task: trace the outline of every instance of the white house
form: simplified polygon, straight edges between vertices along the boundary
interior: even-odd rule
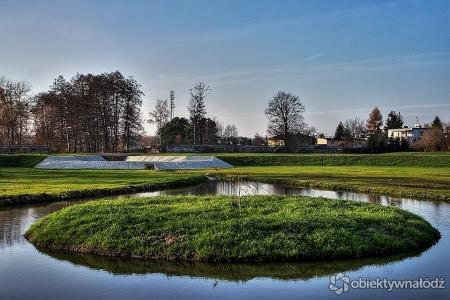
[[[406,126],[404,128],[398,129],[388,129],[388,138],[394,138],[392,139],[398,138],[401,140],[406,140],[410,143],[416,142],[418,140],[422,138],[424,133],[428,130],[430,130],[430,128],[423,127],[419,126],[417,126],[410,128]]]

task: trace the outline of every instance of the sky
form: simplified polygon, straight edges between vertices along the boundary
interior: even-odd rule
[[[91,73],[96,74],[118,70],[127,76],[133,76],[142,86],[144,93],[143,116],[146,120],[157,99],[168,99],[170,90],[175,90],[176,101],[175,116],[186,116],[190,88],[198,81],[206,82],[212,89],[205,103],[209,115],[226,124],[236,124],[240,135],[253,136],[256,132],[265,136],[267,123],[264,112],[267,103],[277,91],[281,90],[297,94],[306,108],[305,117],[309,125],[326,134],[333,134],[338,121],[354,117],[366,118],[373,107],[378,105],[385,117],[390,110],[401,111],[407,125],[413,126],[417,116],[420,123],[430,123],[436,114],[444,121],[450,121],[450,1],[424,0],[375,1],[355,0],[326,1],[276,0],[221,0],[102,1],[64,0],[44,1],[0,0],[0,74],[14,80],[27,80],[33,85],[33,93],[47,90],[57,76],[62,75],[69,79],[77,73]],[[146,124],[145,129],[150,134],[154,134],[154,127]]]

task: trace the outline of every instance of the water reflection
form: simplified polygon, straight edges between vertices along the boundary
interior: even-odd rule
[[[16,295],[17,289],[11,288],[25,280],[33,282],[39,279],[34,274],[42,274],[50,269],[57,273],[51,282],[56,282],[54,288],[60,288],[62,294],[72,284],[73,276],[79,276],[80,280],[86,276],[102,277],[98,270],[106,271],[105,274],[122,275],[136,275],[154,274],[161,276],[183,278],[207,278],[212,280],[246,282],[260,278],[280,280],[284,282],[295,280],[309,280],[341,272],[364,272],[384,277],[395,271],[406,278],[426,274],[447,276],[450,262],[448,252],[450,245],[449,235],[450,231],[450,204],[442,202],[422,201],[348,192],[323,191],[323,190],[295,188],[285,186],[250,182],[237,183],[209,181],[196,186],[150,193],[143,193],[118,197],[189,194],[196,195],[218,194],[223,195],[297,195],[361,201],[397,206],[422,216],[441,232],[442,238],[437,244],[423,253],[416,253],[380,258],[328,261],[288,263],[240,264],[197,264],[131,260],[120,258],[112,258],[87,255],[75,255],[58,252],[39,252],[23,238],[23,233],[38,218],[72,204],[87,201],[71,202],[63,202],[0,210],[0,285],[4,284],[10,286],[11,294],[4,290],[7,296]],[[126,285],[126,282],[114,276],[114,283]],[[59,280],[61,274],[70,274],[69,278]],[[99,293],[98,289],[93,289],[92,293]],[[73,265],[87,268],[74,268]],[[0,299],[3,291],[0,287]],[[387,270],[385,275],[382,270]]]
[[[48,204],[42,204],[18,208],[9,208],[0,210],[0,249],[15,246],[19,246],[27,242],[26,241],[23,236],[23,235],[28,228],[33,223],[39,218],[69,205],[73,205],[79,201],[73,202],[60,202]]]
[[[99,256],[82,254],[73,254],[56,251],[52,251],[41,249],[42,252],[56,259],[61,260],[68,261],[74,264],[88,267],[93,269],[106,271],[115,275],[126,275],[130,274],[139,275],[154,273],[164,274],[168,276],[186,276],[194,278],[205,278],[217,280],[236,281],[243,282],[251,280],[255,278],[270,278],[280,280],[306,280],[315,277],[328,275],[346,271],[355,271],[366,265],[381,266],[397,262],[405,258],[417,256],[418,252],[404,254],[380,258],[372,258],[345,260],[319,261],[307,262],[283,262],[234,264],[218,263],[214,264],[145,260],[132,260],[124,258]]]
[[[358,193],[343,191],[335,191],[321,190],[309,188],[299,188],[276,184],[270,184],[254,182],[248,182],[218,181],[210,180],[193,187],[187,187],[162,191],[138,193],[130,195],[136,197],[144,197],[162,195],[227,195],[240,196],[251,195],[278,195],[299,196],[320,197],[332,199],[342,199],[375,203],[386,205],[399,206],[402,200],[413,201],[410,199],[404,199],[370,194]]]

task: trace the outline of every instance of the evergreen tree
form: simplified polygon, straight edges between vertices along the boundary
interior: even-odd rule
[[[189,113],[191,122],[195,123],[206,117],[206,113],[205,100],[208,94],[211,89],[205,83],[199,82],[190,90],[190,96],[191,96],[188,108]]]
[[[403,118],[400,112],[390,111],[386,120],[385,125],[385,131],[387,132],[388,129],[398,129],[403,127],[404,123]]]
[[[189,131],[192,133],[192,144],[200,143],[204,143],[206,136],[207,128],[205,127],[208,122],[206,122],[206,113],[205,100],[211,88],[204,83],[200,82],[193,87],[190,91],[191,98],[188,107],[188,111],[189,111],[192,130]]]
[[[338,140],[342,140],[345,134],[345,130],[342,122],[339,122],[338,126],[336,128],[334,138]]]
[[[432,123],[432,127],[435,128],[437,128],[443,130],[443,124],[439,117],[437,116],[436,116],[433,121]]]

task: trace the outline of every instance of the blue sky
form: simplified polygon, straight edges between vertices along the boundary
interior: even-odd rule
[[[446,121],[450,121],[450,1],[429,0],[373,1],[291,1],[285,0],[197,1],[67,1],[10,1],[0,0],[0,74],[10,78],[31,81],[35,93],[46,89],[59,74],[69,78],[76,73],[98,73],[119,70],[127,75],[132,75],[142,84],[145,94],[143,111],[145,118],[158,98],[168,98],[170,90],[176,90],[176,115],[187,116],[188,89],[197,81],[203,81],[211,86],[212,91],[207,101],[207,112],[223,122],[236,124],[241,135],[265,134],[266,124],[264,109],[269,99],[279,90],[289,91],[299,95],[306,107],[306,120],[319,131],[332,134],[338,121],[357,116],[364,119],[376,104],[385,115],[391,109],[401,111],[409,125],[413,125],[417,114],[421,123],[428,122],[437,114]],[[146,129],[152,134],[153,128],[146,124]]]

